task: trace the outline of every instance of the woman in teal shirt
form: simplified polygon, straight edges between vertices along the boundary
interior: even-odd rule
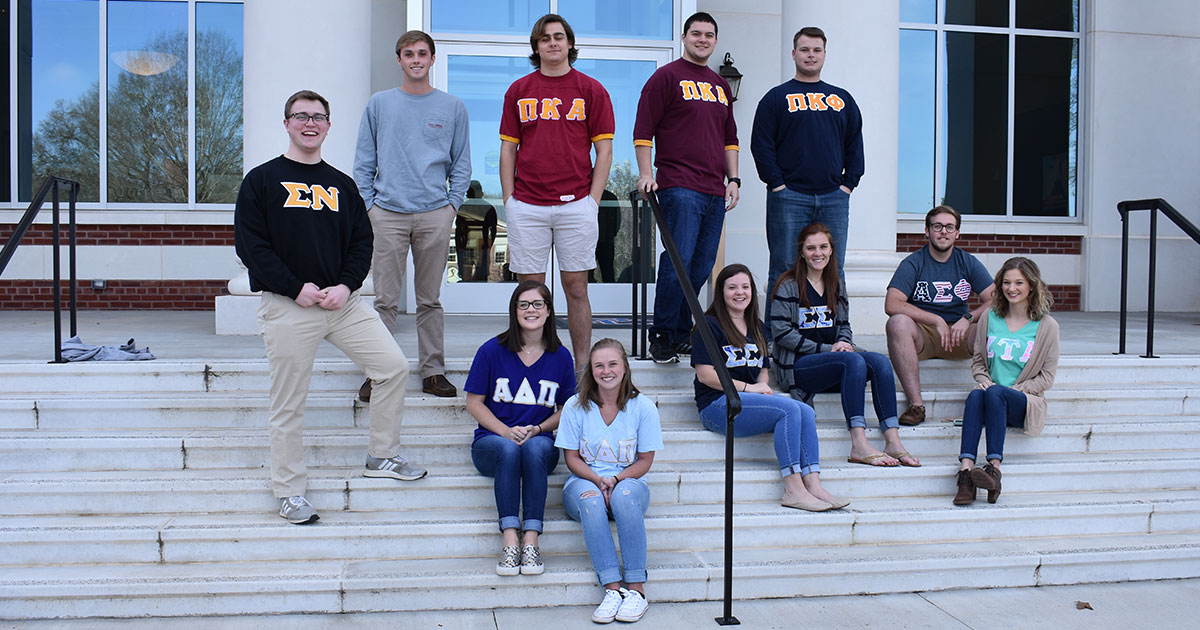
[[[1029,435],[1040,435],[1045,423],[1046,405],[1043,393],[1053,385],[1059,356],[1058,324],[1049,314],[1053,301],[1035,262],[1023,257],[1015,257],[1006,261],[995,277],[992,305],[983,318],[987,326],[986,334],[977,334],[974,341],[972,371],[977,387],[967,397],[964,412],[955,505],[966,505],[975,501],[977,488],[987,489],[989,503],[995,503],[1001,492],[1000,466],[1007,427],[1020,427]],[[975,463],[980,436],[986,431],[988,464],[976,469]]]

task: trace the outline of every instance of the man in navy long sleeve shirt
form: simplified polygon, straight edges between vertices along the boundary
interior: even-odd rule
[[[770,90],[759,102],[753,124],[751,148],[759,176],[768,188],[766,228],[770,259],[767,290],[769,296],[777,279],[795,262],[798,249],[797,238],[803,228],[814,221],[825,224],[833,234],[840,281],[845,284],[844,269],[850,195],[864,171],[861,113],[849,92],[820,80],[825,57],[826,34],[818,27],[805,27],[795,34],[792,56],[796,66],[796,77]]]

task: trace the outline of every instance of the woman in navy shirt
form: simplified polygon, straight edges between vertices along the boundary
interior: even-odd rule
[[[573,359],[556,334],[552,297],[548,288],[537,280],[518,283],[509,302],[509,328],[483,344],[476,353],[465,385],[467,410],[478,422],[472,447],[472,461],[481,474],[495,478],[495,497],[504,544],[496,570],[501,576],[542,574],[544,567],[537,542],[542,526],[549,474],[559,462],[553,434],[558,425],[562,406],[576,391]],[[523,505],[522,518],[517,518],[518,507]],[[518,530],[523,530],[523,540],[519,540]]]
[[[720,291],[706,312],[706,324],[710,327],[723,354],[719,359],[723,359],[741,399],[742,410],[735,420],[734,437],[743,437],[773,432],[776,456],[786,487],[781,501],[782,506],[811,511],[823,511],[844,508],[850,502],[830,495],[820,484],[819,449],[813,408],[786,396],[776,396],[768,384],[770,360],[765,329],[759,317],[756,290],[751,272],[744,264],[731,264],[719,273],[716,284]],[[695,396],[702,422],[707,429],[722,434],[726,431],[726,400],[713,363],[698,331],[693,334],[692,365],[696,371]]]

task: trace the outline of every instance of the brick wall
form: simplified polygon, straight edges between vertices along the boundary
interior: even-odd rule
[[[982,235],[961,235],[955,240],[955,245],[974,254],[1010,254],[1015,255],[1048,254],[1082,255],[1082,236],[1042,235],[1021,234],[1017,235],[991,234]],[[1054,311],[1081,311],[1081,285],[1047,285],[1055,300]],[[925,234],[897,234],[896,243],[897,252],[908,253],[915,251],[927,243]],[[978,298],[971,298],[971,308],[975,308],[979,303]]]
[[[1012,235],[1000,234],[984,234],[982,235],[959,235],[954,244],[974,254],[1051,254],[1082,255],[1082,236],[1019,234]],[[916,251],[928,241],[923,233],[917,234],[897,234],[896,240],[897,252],[906,253]]]
[[[164,246],[177,245],[200,246],[234,246],[234,227],[225,225],[76,225],[77,246]],[[22,240],[22,245],[52,245],[53,230],[51,225],[38,224],[30,227]],[[5,242],[15,229],[15,225],[2,225],[0,229],[0,242]],[[64,227],[60,234],[61,244],[67,245],[68,232]]]
[[[98,291],[92,289],[89,281],[77,281],[77,308],[85,310],[181,310],[202,311],[215,309],[215,296],[227,294],[227,280],[108,280],[106,290]],[[0,310],[53,310],[53,280],[0,280]],[[61,281],[63,308],[69,307],[69,281]]]

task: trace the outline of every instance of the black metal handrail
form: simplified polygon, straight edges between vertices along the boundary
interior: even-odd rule
[[[55,328],[54,349],[54,363],[64,363],[62,356],[61,290],[60,253],[60,189],[67,189],[68,199],[70,332],[72,337],[77,336],[76,237],[76,206],[80,186],[78,182],[50,175],[44,182],[0,252],[0,274],[2,274],[28,229],[32,224],[48,195],[52,196],[53,225],[52,230],[53,270],[53,295]]]
[[[1192,223],[1162,198],[1131,200],[1119,202],[1116,207],[1122,221],[1122,233],[1119,348],[1115,354],[1124,354],[1126,346],[1128,274],[1129,216],[1132,211],[1150,210],[1149,256],[1147,310],[1147,332],[1146,353],[1142,358],[1157,358],[1153,353],[1153,336],[1155,312],[1156,258],[1157,234],[1157,218],[1159,210],[1195,242],[1200,245],[1200,229]]]
[[[643,219],[639,198],[645,201],[653,217],[668,257],[675,270],[685,298],[708,356],[715,358],[723,355],[710,328],[674,241],[668,229],[655,192],[646,194],[634,189],[630,194],[633,223],[633,254],[632,258],[633,298],[633,352],[637,354],[640,323],[642,348],[641,358],[645,359],[647,328],[647,279],[642,271],[647,268],[654,249],[650,235],[649,222]],[[727,400],[727,423],[725,439],[725,480],[724,603],[723,616],[716,618],[719,625],[735,625],[740,622],[732,615],[733,516],[733,484],[734,422],[742,407],[739,394],[734,385],[724,361],[713,360],[713,365]],[[642,309],[638,312],[639,283]]]

